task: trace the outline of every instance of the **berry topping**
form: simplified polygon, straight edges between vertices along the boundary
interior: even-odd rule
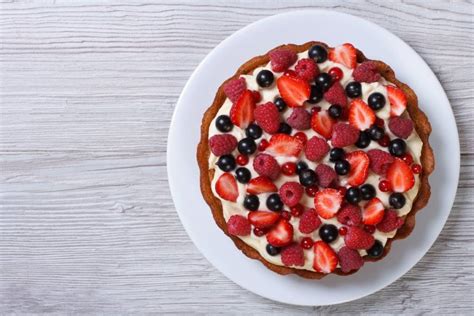
[[[351,249],[348,247],[344,246],[339,250],[338,254],[339,262],[342,272],[347,273],[353,270],[357,270],[361,268],[363,266],[364,262],[363,258],[362,258],[357,250]]]
[[[286,266],[303,266],[305,261],[302,247],[297,243],[294,243],[290,245],[285,247],[281,250],[281,257],[282,263]]]
[[[312,138],[307,141],[307,144],[305,150],[305,154],[308,160],[313,161],[318,161],[325,157],[326,155],[329,151],[329,146],[325,140],[319,137],[315,136],[312,137]]]
[[[246,128],[245,132],[246,136],[255,139],[257,139],[261,137],[263,132],[260,126],[256,124],[252,123]]]
[[[275,256],[279,254],[281,250],[281,248],[279,247],[275,247],[270,244],[267,244],[266,249],[267,253],[272,256]]]
[[[319,235],[322,240],[327,243],[330,243],[334,241],[338,236],[338,230],[336,226],[331,224],[325,224],[321,226],[319,230]]]
[[[297,130],[306,130],[310,128],[311,126],[311,114],[303,108],[299,107],[300,108],[294,108],[291,114],[287,119],[288,124],[293,128]]]
[[[297,54],[293,51],[289,49],[282,48],[278,48],[273,50],[269,52],[269,56],[271,64],[272,70],[276,72],[282,72],[288,69],[291,65],[295,63],[297,59]]]
[[[229,116],[225,115],[221,115],[216,118],[215,125],[218,130],[223,133],[229,132],[232,130],[233,126]]]
[[[401,157],[400,157],[407,165],[411,165],[413,162],[413,158],[411,154],[410,153],[406,153]]]
[[[230,116],[232,123],[238,126],[244,130],[254,119],[255,100],[254,100],[252,92],[248,90],[245,90],[236,102],[232,106],[230,110]]]
[[[236,201],[239,194],[238,190],[237,183],[233,175],[229,173],[223,173],[216,182],[215,187],[215,189],[217,193],[222,199],[234,202]]]
[[[219,134],[212,136],[209,140],[209,144],[211,152],[216,156],[220,156],[224,155],[231,154],[234,149],[236,148],[237,144],[237,140],[233,135],[227,134]]]
[[[376,196],[376,191],[374,186],[370,184],[365,184],[360,187],[360,189],[363,201],[364,200],[370,200]]]
[[[276,247],[282,247],[287,245],[291,243],[293,236],[293,227],[287,220],[281,219],[277,223],[269,232],[266,236],[268,243]]]
[[[299,77],[304,80],[308,81],[312,81],[313,80],[315,76],[319,74],[319,69],[315,61],[309,58],[307,58],[299,60],[295,67],[295,71],[298,77]]]
[[[257,75],[256,80],[259,86],[262,87],[267,87],[271,86],[274,80],[274,76],[272,72],[270,70],[264,69],[265,70],[261,70]]]
[[[366,148],[370,145],[371,139],[369,131],[365,130],[360,132],[359,137],[356,143],[355,142],[356,147],[361,148]]]
[[[309,84],[304,80],[298,77],[293,76],[289,75],[284,75],[277,79],[277,85],[279,92],[281,96],[285,102],[289,107],[297,107],[302,106],[305,101],[309,99],[311,93],[311,89]]]
[[[332,77],[327,73],[321,73],[315,77],[315,83],[318,88],[323,92],[328,90],[331,86],[332,82]]]
[[[238,150],[241,154],[250,155],[254,153],[257,149],[257,146],[255,142],[252,138],[248,137],[250,138],[244,138],[239,141],[237,146]]]
[[[384,215],[382,221],[376,226],[379,231],[384,232],[389,232],[399,228],[404,224],[404,219],[398,216],[396,211],[391,209],[387,209],[389,210],[386,210]]]
[[[264,151],[269,145],[269,143],[266,139],[262,139],[259,144],[258,146],[258,150],[260,151]]]
[[[225,94],[231,101],[233,103],[237,102],[239,98],[244,92],[246,89],[246,83],[245,78],[239,77],[241,78],[229,80],[228,82],[224,84],[223,89]]]
[[[311,125],[312,129],[322,136],[327,139],[330,139],[333,131],[333,127],[336,121],[332,118],[331,117],[327,111],[321,111],[313,113],[311,120]]]
[[[311,85],[310,87],[311,91],[309,99],[306,101],[311,104],[315,104],[322,100],[323,96],[323,92],[321,87],[316,85]],[[317,109],[317,107],[315,107],[311,109],[312,111]]]
[[[275,97],[274,103],[277,107],[279,112],[281,112],[285,110],[287,106],[285,102],[281,97],[277,97],[276,99]]]
[[[365,61],[358,65],[355,69],[352,74],[354,78],[354,80],[361,82],[365,82],[369,83],[378,81],[381,77],[380,73],[378,72],[377,65],[375,62],[371,61]]]
[[[359,188],[357,187],[351,187],[347,189],[344,196],[347,202],[348,202],[355,205],[356,204],[357,204],[362,200],[362,196]]]
[[[378,142],[380,146],[384,147],[388,147],[390,142],[390,139],[388,135],[384,135]]]
[[[317,212],[322,218],[327,219],[333,218],[340,208],[342,203],[343,197],[338,190],[330,188],[326,188],[317,192],[314,201],[315,207]]]
[[[294,134],[294,137],[300,141],[303,145],[306,145],[307,141],[307,137],[305,133],[303,132],[298,132]]]
[[[247,187],[247,192],[251,194],[256,194],[272,192],[276,192],[277,188],[275,184],[268,178],[263,176],[259,176],[250,180]]]
[[[296,172],[297,167],[295,163],[293,162],[287,162],[283,164],[281,168],[282,173],[288,176],[294,175]]]
[[[220,156],[216,163],[219,168],[223,171],[226,172],[231,171],[236,168],[236,164],[234,156],[230,155],[222,155],[224,156]]]
[[[317,185],[314,185],[306,187],[305,191],[307,195],[311,197],[315,197],[316,193],[320,190],[319,189]]]
[[[373,236],[362,229],[358,227],[354,226],[349,226],[347,233],[344,237],[345,242],[347,247],[354,249],[369,249],[374,245],[375,240]]]
[[[271,137],[269,145],[266,150],[270,153],[274,154],[278,156],[291,156],[298,157],[303,148],[301,141],[292,136],[285,134],[276,134]]]
[[[347,84],[345,90],[348,97],[353,98],[357,98],[361,96],[362,94],[362,87],[360,83],[355,81],[353,82],[349,82],[351,83]]]
[[[344,88],[342,86],[339,82],[335,82],[324,94],[324,99],[331,104],[337,104],[344,107],[347,105],[347,99]]]
[[[355,68],[357,61],[357,52],[353,45],[349,43],[346,43],[342,45],[334,48],[330,50],[329,55],[329,59],[334,62],[342,64],[349,68]]]
[[[333,81],[338,81],[343,78],[343,74],[342,70],[338,67],[332,67],[328,72],[330,76],[331,76]]]
[[[350,165],[350,170],[349,175],[347,181],[351,186],[358,186],[364,183],[368,177],[369,169],[369,158],[365,152],[358,150],[359,151],[354,151],[347,154],[346,158]]]
[[[299,183],[295,182],[286,182],[280,187],[279,192],[280,197],[283,203],[290,207],[294,206],[298,204],[304,192],[303,188]]]
[[[249,221],[244,217],[240,215],[232,215],[227,222],[227,230],[230,235],[239,236],[245,236],[249,235],[251,231],[251,227]]]
[[[339,228],[339,235],[344,236],[347,234],[347,227],[343,226]]]
[[[333,132],[331,140],[333,147],[344,147],[352,145],[356,143],[359,137],[359,131],[354,127],[352,125],[340,122],[335,124],[333,128]]]
[[[384,216],[385,209],[381,201],[377,198],[373,198],[363,207],[362,218],[363,223],[366,225],[375,225],[379,223],[381,223],[380,222]]]
[[[251,174],[249,170],[247,168],[241,167],[235,171],[237,181],[244,184],[249,182],[251,178]]]
[[[357,226],[361,223],[362,219],[361,211],[358,205],[345,204],[338,213],[337,216],[337,220],[342,224],[352,226]]]
[[[266,230],[264,229],[259,229],[261,228],[254,227],[253,231],[254,235],[260,237],[266,234]]]
[[[344,159],[345,155],[345,151],[341,148],[332,148],[330,151],[330,156],[329,160],[332,162],[335,162],[339,160]]]
[[[296,217],[300,217],[304,211],[304,206],[300,204],[298,204],[290,208],[290,213],[291,215]]]
[[[281,211],[283,208],[283,204],[280,197],[277,193],[272,193],[274,194],[269,195],[266,202],[266,205],[268,209],[276,212]]]
[[[367,254],[371,257],[374,258],[380,257],[383,253],[384,249],[384,247],[380,241],[376,240],[374,244],[371,248],[367,250]]]
[[[337,174],[340,175],[345,175],[349,173],[351,167],[348,161],[344,159],[343,160],[339,160],[335,162],[334,168]]]
[[[319,219],[318,215],[315,210],[316,209],[308,209],[301,215],[299,223],[299,231],[305,234],[309,234],[316,230],[321,224],[321,220]]]
[[[305,249],[311,249],[313,247],[314,241],[309,237],[303,237],[300,243],[302,248]]]
[[[394,192],[405,192],[412,188],[415,182],[414,175],[411,169],[402,159],[396,158],[394,162],[390,165],[387,171],[387,179],[390,183],[391,187]]]
[[[262,129],[269,134],[273,134],[277,132],[280,126],[280,115],[278,110],[274,103],[270,102],[260,105],[256,106],[254,113],[255,120]]]
[[[326,50],[323,46],[319,45],[313,45],[308,51],[308,56],[318,63],[321,63],[327,60],[327,55],[328,55]]]
[[[332,118],[336,119],[340,117],[342,117],[341,116],[343,112],[343,108],[338,104],[334,104],[330,106],[328,110],[329,114]]]
[[[413,122],[408,118],[396,117],[392,117],[390,120],[388,125],[391,132],[398,137],[405,139],[409,137],[411,134],[413,130]]]
[[[422,166],[419,164],[413,164],[411,168],[414,174],[420,174],[422,170]]]
[[[314,244],[314,256],[313,267],[316,271],[327,274],[332,272],[336,269],[338,262],[338,258],[335,252],[329,245],[322,241],[316,241]]]
[[[391,116],[399,116],[405,111],[407,104],[407,100],[406,96],[403,91],[399,88],[394,86],[387,86],[387,95],[389,100],[390,106],[390,112]]]
[[[381,140],[384,136],[384,132],[385,134],[384,128],[376,125],[374,124],[367,130],[371,139],[374,140]]]
[[[405,204],[406,203],[406,199],[402,193],[392,193],[389,197],[389,203],[393,208],[398,209],[402,208]]]
[[[337,179],[337,175],[333,168],[325,164],[320,164],[316,167],[315,172],[318,178],[319,185],[324,188],[326,188],[332,185],[334,185]]]
[[[249,159],[248,156],[240,154],[241,155],[238,155],[236,159],[236,163],[239,165],[244,166],[248,163]]]
[[[388,153],[382,150],[378,149],[372,149],[366,152],[369,158],[370,162],[369,166],[371,170],[375,173],[379,175],[384,175],[390,165],[394,160],[394,158]]]
[[[371,93],[368,99],[368,105],[375,111],[379,110],[385,106],[386,102],[384,95],[378,92]],[[381,119],[381,123],[382,127],[384,125],[384,121],[382,120]]]
[[[281,122],[278,131],[278,133],[281,133],[291,135],[292,129],[290,125],[284,122]]]
[[[244,207],[245,208],[251,211],[255,211],[259,208],[260,204],[260,202],[258,196],[254,195],[246,195],[244,199],[243,205]]]
[[[261,229],[270,227],[274,225],[278,220],[280,217],[278,213],[265,211],[254,211],[248,213],[248,219],[251,224],[256,227]]]
[[[406,142],[403,140],[399,138],[398,138],[391,141],[390,141],[388,149],[389,149],[390,154],[397,157],[403,157],[406,151]]]
[[[390,183],[386,180],[382,180],[379,182],[379,186],[378,186],[381,192],[387,192],[391,190]]]
[[[277,162],[275,158],[268,154],[261,153],[256,156],[253,163],[254,170],[261,176],[269,177],[272,181],[273,180],[277,179],[280,173],[280,167]]]
[[[360,130],[365,130],[369,128],[374,124],[376,117],[374,112],[365,102],[360,99],[356,99],[351,102],[349,109],[349,123]]]

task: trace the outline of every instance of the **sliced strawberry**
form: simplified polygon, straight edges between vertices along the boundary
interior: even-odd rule
[[[337,255],[333,249],[329,245],[322,241],[316,241],[313,246],[314,256],[313,267],[316,271],[327,274],[333,272],[336,268],[338,263],[338,259]]]
[[[364,224],[369,225],[375,225],[381,222],[384,216],[385,210],[384,206],[380,200],[380,199],[376,198],[372,198],[363,208],[362,216],[363,218],[362,220]]]
[[[280,217],[279,213],[274,212],[264,211],[251,211],[253,212],[249,212],[248,217],[249,222],[253,225],[258,228],[266,228],[270,227],[277,222]]]
[[[244,130],[254,119],[255,100],[253,94],[250,90],[245,90],[239,98],[237,102],[232,105],[230,112],[230,116],[232,123],[238,126]]]
[[[342,64],[351,69],[355,68],[355,67],[357,63],[357,53],[355,48],[352,44],[348,43],[346,43],[342,45],[334,48],[330,50],[329,55],[329,59],[334,62]]]
[[[293,156],[298,157],[304,146],[300,139],[294,137],[286,134],[275,134],[270,138],[269,145],[265,151],[271,153],[276,156]]]
[[[386,175],[387,179],[390,183],[391,187],[394,192],[406,192],[414,186],[415,180],[414,175],[410,167],[404,161],[399,158],[395,158],[394,162],[388,167]]]
[[[250,180],[247,187],[247,192],[251,194],[258,194],[262,193],[275,192],[278,190],[276,186],[273,182],[273,181],[268,178],[263,176],[259,176]]]
[[[393,86],[386,86],[387,90],[387,95],[389,100],[390,106],[390,112],[391,116],[400,116],[405,110],[407,106],[407,99],[405,94],[400,88]]]
[[[322,136],[326,138],[326,139],[330,139],[332,135],[333,127],[336,122],[329,114],[328,111],[321,111],[317,112],[314,112],[311,119],[311,125],[312,129]]]
[[[310,85],[304,80],[298,77],[291,75],[284,75],[277,79],[277,86],[280,94],[283,99],[289,107],[296,107],[303,106],[303,103],[309,99],[311,90]]]
[[[215,189],[218,195],[222,198],[226,200],[234,202],[236,201],[239,194],[238,190],[237,183],[234,177],[231,173],[223,173],[216,182],[215,187]]]
[[[282,247],[287,245],[291,243],[293,236],[293,226],[286,220],[280,219],[276,225],[266,236],[268,243],[276,247]]]
[[[314,199],[315,208],[319,216],[325,219],[329,219],[335,216],[339,210],[343,201],[343,197],[339,191],[331,188],[327,188],[317,192]]]
[[[365,130],[371,127],[375,123],[376,117],[374,112],[365,102],[360,99],[355,99],[350,103],[349,113],[349,117],[348,119],[350,124],[360,130]]]
[[[364,183],[368,177],[370,160],[367,154],[360,150],[359,150],[346,154],[346,159],[349,163],[351,167],[348,176],[347,182],[352,186],[358,186]]]

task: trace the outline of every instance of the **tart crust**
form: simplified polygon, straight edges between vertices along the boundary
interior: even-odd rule
[[[211,209],[215,221],[222,231],[232,239],[235,244],[247,257],[261,261],[267,268],[281,275],[296,274],[304,278],[313,279],[320,279],[327,275],[322,273],[272,264],[266,260],[253,248],[237,237],[228,234],[226,222],[224,218],[221,201],[212,193],[211,184],[214,174],[214,169],[209,169],[209,159],[210,151],[208,142],[209,126],[226,99],[223,89],[225,83],[244,74],[249,74],[258,67],[266,65],[269,61],[269,55],[267,54],[252,58],[241,66],[233,76],[225,81],[219,88],[212,104],[204,114],[201,126],[201,138],[197,148],[197,159],[200,171],[200,184],[203,197]],[[428,140],[431,132],[431,126],[426,115],[419,109],[417,97],[413,90],[407,85],[397,80],[394,72],[388,65],[381,61],[374,60],[381,75],[387,80],[403,90],[407,98],[407,108],[416,130],[423,144],[420,159],[423,171],[420,175],[420,185],[418,194],[413,203],[411,211],[406,215],[404,225],[398,229],[394,237],[388,239],[381,257],[375,258],[363,257],[365,262],[380,260],[389,253],[391,245],[394,240],[406,238],[414,230],[416,213],[427,204],[431,193],[428,178],[433,171],[435,166],[434,154]],[[301,45],[289,44],[276,47],[289,49],[299,53],[307,50],[314,45],[319,44],[329,49],[329,46],[321,42],[312,41]],[[361,51],[357,50],[357,62],[369,61]],[[354,270],[346,274],[338,267],[333,273],[340,275],[351,275],[359,270]]]

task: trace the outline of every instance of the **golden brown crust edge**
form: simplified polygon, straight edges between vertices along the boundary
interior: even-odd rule
[[[200,171],[200,184],[203,197],[211,209],[215,221],[222,231],[232,239],[235,244],[244,254],[250,258],[259,260],[269,269],[279,274],[296,274],[304,278],[313,279],[320,279],[327,275],[321,273],[272,264],[266,260],[254,249],[237,237],[228,234],[227,227],[223,214],[222,205],[219,199],[214,196],[211,187],[214,170],[209,170],[208,161],[210,153],[208,142],[209,127],[213,119],[224,102],[226,97],[223,91],[223,85],[228,81],[241,75],[250,73],[256,68],[269,62],[268,53],[261,56],[254,57],[242,65],[233,76],[225,81],[219,88],[212,104],[204,114],[201,126],[201,138],[197,150],[197,159]],[[406,216],[404,225],[399,229],[394,237],[388,240],[385,246],[383,255],[375,259],[365,256],[364,261],[377,261],[388,255],[393,240],[406,238],[412,231],[415,225],[415,214],[426,205],[430,196],[430,186],[428,180],[429,175],[433,172],[435,163],[433,152],[428,140],[431,130],[431,126],[425,114],[419,109],[417,97],[413,90],[407,85],[397,80],[394,71],[382,61],[375,61],[382,76],[403,90],[407,97],[407,109],[414,123],[415,128],[423,144],[421,156],[421,163],[424,169],[420,177],[420,188],[411,210]],[[313,41],[300,45],[289,44],[278,46],[287,48],[299,53],[308,49],[315,44],[319,44],[329,48],[325,43]],[[357,49],[357,59],[359,63],[368,59]],[[338,268],[334,273],[341,275],[347,275],[357,272],[357,270],[345,273]]]

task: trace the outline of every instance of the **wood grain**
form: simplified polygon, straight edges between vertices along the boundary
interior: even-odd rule
[[[265,16],[287,11],[315,7],[311,1],[262,1],[168,2],[44,1],[30,2],[2,1],[0,7],[0,314],[50,313],[55,314],[163,314],[167,313],[298,314],[474,314],[474,213],[474,135],[473,4],[469,1],[441,1],[437,2],[319,1],[316,6],[358,15],[381,25],[404,39],[427,61],[442,83],[453,106],[461,138],[462,164],[458,194],[450,217],[438,240],[426,256],[403,278],[375,294],[357,301],[336,306],[311,308],[290,306],[269,301],[244,290],[225,278],[206,261],[189,240],[178,219],[169,192],[166,173],[166,137],[174,106],[181,90],[194,68],[214,46],[238,29]]]

